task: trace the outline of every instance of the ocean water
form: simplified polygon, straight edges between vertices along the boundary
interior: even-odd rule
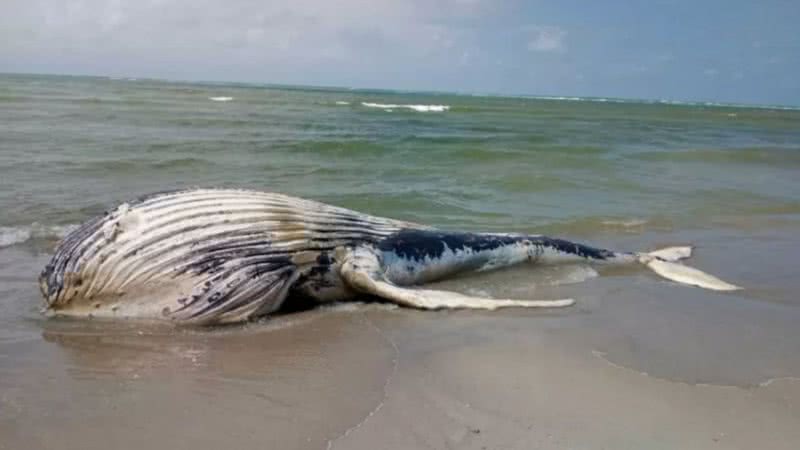
[[[2,243],[14,242],[27,232],[36,237],[77,223],[115,203],[148,192],[185,186],[244,186],[305,196],[372,213],[452,227],[499,230],[591,232],[599,228],[736,226],[737,222],[795,218],[800,211],[800,111],[762,108],[556,100],[333,90],[308,90],[94,78],[5,76],[0,78],[0,222]]]
[[[4,432],[14,448],[47,448],[69,435],[67,448],[104,448],[104,435],[83,435],[81,419],[95,409],[115,418],[106,434],[124,449],[142,429],[168,440],[176,434],[149,421],[150,410],[133,400],[133,393],[155,401],[172,385],[187,408],[202,408],[210,391],[223,404],[223,392],[249,399],[226,409],[232,422],[261,407],[253,396],[276,387],[284,397],[276,413],[301,421],[289,431],[269,421],[288,449],[305,441],[303,423],[320,425],[325,408],[298,410],[285,406],[320,401],[353,411],[354,419],[371,409],[342,390],[315,397],[287,379],[327,387],[325,379],[353,380],[353,369],[337,365],[344,359],[374,361],[376,376],[351,389],[371,386],[365,402],[381,398],[384,374],[400,370],[390,353],[426,355],[419,341],[397,329],[426,319],[402,310],[363,312],[391,330],[370,336],[377,328],[355,318],[313,329],[321,348],[297,326],[286,332],[241,330],[179,332],[42,319],[36,277],[59,238],[79,223],[123,201],[151,192],[189,186],[245,187],[302,196],[374,214],[455,229],[544,233],[631,251],[687,242],[698,246],[692,263],[746,289],[740,293],[716,294],[670,284],[636,270],[606,271],[579,265],[561,269],[517,270],[452,281],[443,286],[481,295],[576,297],[579,307],[544,317],[506,313],[503,326],[490,316],[455,314],[437,321],[463,343],[499,339],[509,325],[519,337],[525,320],[568,331],[576,355],[599,355],[616,365],[678,382],[752,386],[800,376],[796,250],[800,249],[800,109],[612,99],[536,98],[171,82],[141,79],[0,75],[0,393],[0,449]],[[262,354],[244,351],[252,341],[269,341],[280,333],[289,333]],[[355,424],[343,419],[315,438],[323,443]],[[57,423],[56,432],[39,434],[43,415]],[[367,346],[382,335],[398,338],[380,349]],[[286,344],[299,341],[299,359],[286,358]],[[496,333],[472,335],[482,322]],[[133,407],[127,416],[114,401]],[[278,364],[259,366],[262,356]],[[181,372],[194,382],[176,380]],[[361,354],[352,345],[365,345]]]

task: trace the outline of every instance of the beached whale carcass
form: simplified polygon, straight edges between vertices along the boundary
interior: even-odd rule
[[[100,217],[93,218],[65,237],[40,275],[40,286],[49,310],[52,314],[91,317],[164,319],[178,322],[210,324],[242,321],[278,310],[288,295],[301,295],[319,302],[344,301],[367,293],[404,306],[428,309],[446,308],[557,307],[573,305],[573,299],[525,300],[478,298],[450,292],[412,287],[459,273],[501,268],[518,264],[576,260],[607,264],[641,264],[672,281],[717,290],[734,290],[738,287],[677,262],[691,255],[691,247],[673,247],[649,253],[617,252],[539,235],[452,232],[407,222],[373,216],[308,200],[275,193],[225,189],[193,189],[153,194],[121,205]]]

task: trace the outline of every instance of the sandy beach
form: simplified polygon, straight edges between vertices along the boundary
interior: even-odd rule
[[[2,340],[0,356],[0,449],[215,448],[369,449],[446,448],[486,449],[795,448],[800,440],[800,400],[796,284],[774,285],[774,278],[785,277],[797,237],[772,231],[769,237],[754,235],[750,242],[704,233],[679,237],[706,242],[694,263],[753,288],[742,293],[722,294],[666,283],[638,270],[607,273],[581,283],[542,287],[557,271],[575,268],[523,268],[442,282],[438,287],[468,291],[480,288],[494,295],[509,295],[532,289],[536,296],[569,295],[580,300],[575,308],[557,311],[425,312],[372,303],[346,304],[290,314],[247,325],[208,329],[178,329],[164,326],[42,319],[30,307],[20,327],[40,330],[40,334]],[[29,296],[24,301],[35,304],[35,292],[27,277],[11,275],[12,262],[24,259],[7,251],[0,266],[5,288]],[[636,245],[643,241],[670,243],[679,236],[665,234],[607,239],[617,245]],[[751,264],[730,264],[733,243]],[[32,271],[44,254],[29,263]]]

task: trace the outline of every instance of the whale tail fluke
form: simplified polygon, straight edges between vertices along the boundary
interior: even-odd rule
[[[685,265],[678,262],[691,256],[692,248],[687,246],[670,247],[647,253],[642,253],[638,255],[639,262],[645,265],[656,273],[664,278],[683,284],[690,285],[712,290],[721,291],[732,291],[741,289],[740,287],[726,282],[714,276],[694,268]]]
[[[649,256],[671,262],[676,262],[691,257],[693,250],[692,246],[677,246],[675,247],[668,247],[647,253]]]

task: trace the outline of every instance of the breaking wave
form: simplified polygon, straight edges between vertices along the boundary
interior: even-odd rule
[[[221,96],[218,96],[214,97],[209,97],[209,100],[213,101],[222,102],[228,102],[233,100],[235,98],[231,97]]]
[[[408,109],[420,112],[443,112],[450,109],[450,105],[437,105],[433,104],[429,105],[419,104],[387,104],[367,102],[361,102],[361,105],[370,108],[380,108],[385,110],[402,109]]]
[[[648,220],[644,219],[637,219],[616,219],[602,220],[601,223],[609,227],[619,228],[623,228],[642,227],[648,224]]]
[[[21,244],[36,239],[61,239],[78,226],[73,224],[67,225],[43,225],[38,223],[34,223],[28,226],[6,227],[0,227],[0,248],[8,247]]]

